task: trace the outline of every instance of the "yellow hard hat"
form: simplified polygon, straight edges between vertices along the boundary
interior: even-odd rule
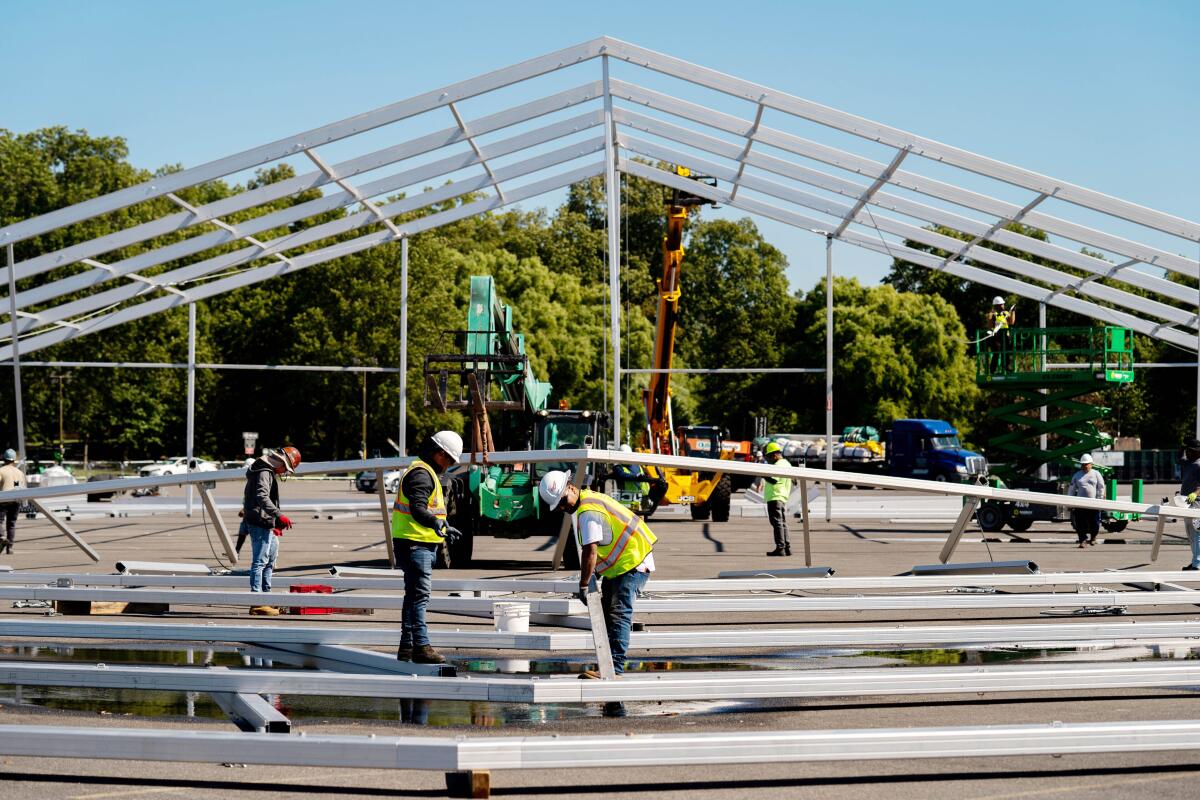
[[[781,452],[782,450],[781,446],[775,442],[769,442],[764,449],[764,454],[768,455],[774,453]]]

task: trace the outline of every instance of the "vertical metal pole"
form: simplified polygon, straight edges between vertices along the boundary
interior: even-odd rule
[[[605,175],[607,214],[609,270],[610,318],[613,365],[613,413],[612,417],[614,436],[619,439],[621,427],[621,370],[619,321],[620,317],[620,212],[619,189],[616,166],[616,146],[612,107],[612,98],[609,85],[609,58],[605,54],[602,58],[604,105],[606,171]]]
[[[832,471],[833,445],[833,295],[832,234],[827,234],[826,241],[826,440],[826,470]],[[832,515],[832,482],[825,481],[826,522],[830,522]]]
[[[1196,408],[1195,431],[1194,435],[1200,439],[1200,330],[1198,330],[1197,341],[1197,368],[1196,372],[1197,390],[1196,398],[1197,400]],[[1200,293],[1198,293],[1197,304],[1197,311],[1200,315]],[[10,247],[9,263],[12,264],[11,245]]]
[[[196,350],[196,303],[188,304],[188,338],[187,395],[186,450],[188,472],[192,472],[192,465],[194,450],[195,390]],[[193,504],[194,498],[193,487],[190,483],[187,488],[186,509],[186,514],[189,518],[193,512]]]
[[[16,420],[18,451],[18,462],[23,463],[26,456],[22,390],[16,304],[16,288],[14,246],[10,243],[6,248],[6,258],[9,271],[9,304],[13,354],[14,396]]]
[[[409,247],[408,236],[401,238],[401,306],[400,311],[401,343],[399,385],[399,428],[397,441],[401,457],[407,456],[406,429],[407,405],[407,351],[408,329],[408,263]]]
[[[1038,327],[1044,331],[1039,337],[1039,370],[1043,372],[1047,371],[1047,360],[1046,356],[1047,338],[1044,332],[1046,325],[1046,305],[1043,301],[1039,303]],[[1039,420],[1044,423],[1048,420],[1048,409],[1044,403],[1039,409]],[[1039,480],[1048,480],[1048,466],[1044,462],[1039,468]],[[1043,453],[1047,450],[1048,438],[1044,432],[1039,438],[1040,449]],[[1046,395],[1049,391],[1043,388],[1039,390],[1041,394]]]

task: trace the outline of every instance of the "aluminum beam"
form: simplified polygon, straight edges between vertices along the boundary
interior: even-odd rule
[[[873,141],[897,148],[909,148],[913,153],[937,162],[957,167],[1106,214],[1200,243],[1200,223],[1167,214],[957,148],[740,79],[682,60],[617,40],[605,37],[607,55],[695,84]]]
[[[728,572],[711,579],[661,579],[652,577],[646,587],[647,594],[695,592],[705,593],[752,592],[896,590],[950,588],[967,585],[1001,587],[1078,587],[1140,583],[1200,584],[1200,575],[1195,571],[1163,570],[1130,570],[1091,572],[985,573],[978,569],[968,574],[953,574],[943,565],[936,574],[832,577],[828,567],[814,567],[820,576],[789,576],[793,569]],[[155,575],[118,575],[64,572],[45,573],[20,571],[0,574],[0,585],[47,586],[65,580],[76,586],[147,587],[176,587],[198,589],[242,589],[246,583],[245,576]],[[433,578],[432,591],[465,592],[574,594],[578,587],[577,579]],[[326,584],[337,590],[403,590],[403,576],[397,571],[392,576],[341,577],[322,574],[282,576],[274,575],[273,585],[283,590],[293,585]],[[1013,562],[996,562],[995,567],[1005,567]]]
[[[43,515],[55,527],[90,558],[94,562],[99,562],[100,558],[93,548],[66,524],[61,520],[37,498],[31,497],[29,501],[37,511]]]
[[[399,609],[403,606],[404,596],[392,595],[279,593],[234,592],[115,588],[33,587],[2,587],[0,591],[0,599],[64,601],[121,601],[186,605],[226,605],[252,607],[271,599],[281,606],[347,608]],[[433,596],[429,602],[428,611],[445,613],[468,612],[491,613],[494,602],[527,602],[534,613],[563,615],[584,613],[583,605],[575,598],[552,599],[500,597],[488,598],[473,598]]]
[[[274,641],[262,642],[251,640],[257,647],[276,653],[281,660],[286,655],[306,666],[312,665],[324,669],[332,669],[339,672],[357,672],[367,674],[386,674],[443,677],[456,677],[457,668],[448,664],[422,664],[398,661],[395,654],[386,654],[343,645],[301,642],[294,643]],[[398,634],[394,637],[398,645]]]
[[[1087,663],[848,669],[708,672],[629,673],[616,680],[578,680],[573,676],[558,678],[481,677],[449,678],[413,676],[344,674],[298,670],[234,670],[187,667],[162,667],[14,662],[0,662],[0,683],[27,686],[60,686],[167,691],[241,692],[294,695],[494,701],[540,704],[635,701],[892,696],[994,692],[999,693],[1063,692],[1063,687],[1084,687],[1088,690],[1187,687],[1200,684],[1200,664],[1181,662]]]
[[[480,190],[488,186],[486,178],[469,178],[373,207],[374,211],[361,211],[266,241],[265,248],[253,246],[215,255],[155,276],[156,285],[181,284],[261,258],[376,224],[381,216],[388,218]],[[211,245],[202,235],[131,257],[103,271],[87,272],[17,295],[18,306],[71,291],[78,291],[146,266],[159,264],[208,249]],[[23,320],[18,326],[23,332],[70,317],[77,317],[144,294],[145,288],[131,284],[97,293],[38,312],[36,318]],[[601,151],[602,139],[598,137],[532,157],[497,170],[504,180],[515,179]],[[462,156],[451,156],[404,173],[365,184],[361,190],[371,195],[391,191],[454,172],[466,165]],[[279,227],[340,206],[333,200],[320,198],[247,221],[241,229],[252,233]],[[540,131],[533,131],[520,138],[527,140],[540,140]],[[295,269],[291,259],[287,259],[286,269]],[[186,296],[197,299],[197,289]],[[409,231],[410,224],[395,229]]]
[[[291,264],[259,267],[198,286],[190,293],[193,302],[351,254],[392,240],[393,233],[386,231],[334,244],[293,258]],[[178,297],[166,297],[151,300],[92,319],[82,331],[55,331],[30,337],[22,346],[23,351],[30,352],[79,335],[84,335],[175,307],[183,300]],[[408,222],[398,227],[406,235],[411,235],[502,207],[498,197],[490,197]],[[604,168],[602,162],[519,187],[506,195],[506,201],[513,203],[541,195],[601,174]],[[333,236],[338,232],[326,226],[355,228],[370,224],[373,218],[367,211],[357,215],[283,237],[271,246],[283,249],[297,246],[305,241],[315,241]],[[477,182],[469,179],[380,207],[393,215],[404,212],[402,206],[423,207],[444,194],[444,199],[478,190]],[[220,255],[210,261],[184,267],[167,274],[189,273],[199,270],[210,272],[229,266],[223,262],[238,263],[270,253]],[[501,169],[520,172],[541,170],[560,160],[573,160],[577,157],[557,153]],[[0,347],[0,360],[11,357],[11,346]]]
[[[1027,223],[1053,234],[1146,263],[1196,277],[1200,272],[1200,261],[1039,212],[1031,212],[1026,218]],[[619,98],[652,108],[738,136],[746,135],[748,124],[745,120],[638,86],[613,80],[613,94]],[[845,170],[872,179],[887,167],[883,163],[778,130],[762,127],[756,134],[756,140],[786,152]],[[1021,206],[911,172],[897,170],[890,180],[890,184],[999,218],[1012,216],[1020,212]],[[732,158],[730,151],[738,146],[618,106],[613,110],[620,123]],[[865,187],[756,151],[747,157],[748,164],[819,186],[830,180],[841,188],[823,187],[847,196],[857,196]]]
[[[328,175],[320,170],[303,176],[271,184],[196,208],[197,215],[175,214],[20,262],[17,274],[20,279],[135,244],[197,224],[316,188],[329,182]],[[150,251],[138,260],[117,262],[131,269],[145,268],[226,243],[306,217],[340,208],[354,202],[353,196],[344,190],[248,220],[238,227],[239,237],[228,231],[214,231]],[[456,129],[447,129],[333,165],[332,170],[347,178],[442,149],[461,140]],[[598,81],[473,121],[486,132],[494,131],[597,98],[601,92]],[[490,144],[483,149],[484,157],[497,158],[593,127],[601,123],[600,112],[592,111]],[[389,191],[388,187],[401,188],[406,183],[417,183],[478,163],[478,157],[468,153],[460,153],[365,184],[367,190]],[[23,294],[21,307],[62,294],[59,288],[80,285],[62,278],[47,289],[35,289]],[[101,272],[91,272],[85,286],[105,279]]]
[[[932,208],[917,216],[976,235],[976,239],[966,242],[888,217],[872,215],[869,220],[860,218],[853,207],[755,176],[744,176],[742,182],[743,187],[779,199],[915,241],[956,254],[941,260],[936,270],[944,270],[970,250],[972,261],[986,264],[1026,277],[1046,282],[1063,290],[1067,289],[1175,323],[1198,327],[1195,313],[1101,284],[1081,280],[1074,276],[987,248],[979,248],[975,245],[997,231],[984,224]],[[670,163],[687,163],[697,169],[727,181],[732,179],[734,171],[721,165],[634,137],[622,138],[622,146],[635,153]],[[1060,259],[1100,277],[1106,276],[1112,266],[1104,261],[1063,250]],[[845,226],[837,222],[838,237],[845,232]],[[730,203],[735,200],[729,192]]]
[[[1136,643],[1195,642],[1200,639],[1200,622],[1071,622],[1059,619],[1031,624],[906,625],[791,628],[701,626],[697,629],[632,631],[630,648],[649,651],[724,650],[819,647],[906,648],[921,645],[975,647],[985,646],[1052,647],[1107,646]],[[399,643],[400,630],[386,627],[352,627],[345,625],[229,625],[182,623],[152,623],[0,619],[0,637],[47,640],[61,645],[62,640],[103,640],[212,643],[241,642],[276,648],[297,645],[372,645],[393,648]],[[503,650],[549,652],[587,652],[593,647],[591,632],[549,632],[507,633],[488,630],[445,630],[434,627],[429,630],[433,646],[469,650]]]
[[[236,722],[240,721],[249,731],[283,734],[291,733],[291,721],[259,694],[215,692],[209,695],[217,705]]]
[[[84,729],[61,726],[0,725],[0,753],[10,756],[256,764],[379,769],[407,769],[454,772],[511,769],[545,769],[608,768],[702,764],[777,763],[977,757],[1180,751],[1200,749],[1200,722],[1187,720],[970,726],[934,728],[859,729],[598,736],[474,737],[282,736],[126,728]]]
[[[297,154],[306,149],[329,143],[525,80],[558,70],[565,66],[597,57],[604,45],[601,38],[532,59],[365,113],[199,166],[155,178],[151,181],[77,204],[73,206],[0,228],[0,243],[14,243],[68,225],[160,196]]]
[[[884,243],[874,237],[847,230],[840,240],[895,258],[900,258],[974,282],[1096,319],[1129,327],[1139,333],[1170,342],[1186,350],[1195,350],[1197,340],[1192,335],[1125,313],[998,274],[963,264],[946,265],[942,259],[929,253],[897,244]],[[668,186],[680,187],[733,207],[821,235],[832,226],[831,222],[803,215],[743,196],[731,201],[727,192],[673,176],[658,168],[623,158],[619,164],[622,171]]]
[[[1071,249],[1003,228],[1002,223],[1031,216],[1034,203],[1006,210],[1000,222],[990,227],[975,220],[898,195],[878,190],[871,192],[869,187],[765,154],[752,154],[749,164],[762,170],[850,198],[867,197],[871,205],[975,234],[975,244],[990,241],[1092,272],[1093,278],[1108,277],[1175,299],[1183,287],[1178,283],[1130,267],[1142,262],[1134,257],[1122,264],[1099,266],[1096,259]],[[736,147],[729,142],[624,109],[616,109],[617,118],[630,127],[682,145],[725,158],[733,158]],[[630,96],[651,106],[662,105],[671,111],[688,110],[691,117],[701,118],[714,112],[637,87],[626,85]],[[1179,262],[1172,260],[1178,270],[1186,274],[1198,272],[1196,264],[1180,257]],[[1169,259],[1157,253],[1146,256],[1151,264],[1158,265]],[[860,209],[842,216],[842,222],[859,216]],[[738,196],[732,189],[729,194],[731,203]],[[836,235],[840,236],[845,229],[840,223]],[[725,127],[738,127],[727,123]]]

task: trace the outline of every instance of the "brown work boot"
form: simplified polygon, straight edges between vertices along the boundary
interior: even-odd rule
[[[588,670],[585,670],[578,675],[578,679],[594,680],[603,678],[598,670]]]
[[[397,650],[396,657],[398,661],[411,662],[413,659],[413,646],[401,644]]]
[[[440,664],[445,663],[445,658],[428,644],[414,647],[412,661],[421,664]]]
[[[251,615],[266,616],[278,616],[281,612],[278,608],[266,605],[251,607],[250,612]]]

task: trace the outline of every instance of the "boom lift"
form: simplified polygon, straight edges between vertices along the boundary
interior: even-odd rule
[[[989,351],[981,345],[988,333],[981,331],[977,343],[977,384],[984,389],[1009,393],[1014,401],[990,411],[988,415],[1008,423],[1010,430],[990,439],[986,448],[990,458],[1007,462],[991,465],[992,480],[1001,486],[1062,494],[1064,486],[1058,481],[1041,481],[1033,477],[1043,463],[1070,477],[1081,455],[1107,446],[1112,437],[1096,428],[1095,422],[1107,416],[1109,408],[1084,402],[1082,397],[1112,386],[1134,382],[1132,330],[1124,327],[1011,328],[1011,347],[1003,351]],[[977,519],[983,531],[998,532],[1006,524],[1016,532],[1026,531],[1035,520],[1053,520],[1059,518],[1059,507],[985,500],[977,510]],[[1109,532],[1121,531],[1138,515],[1121,512],[1106,512],[1102,523]],[[1116,499],[1117,486],[1105,466],[1095,466],[1106,477],[1106,499]],[[1132,486],[1132,502],[1142,501],[1143,482],[1135,479]],[[1042,451],[1037,441],[1042,434],[1048,435],[1049,449]],[[1042,404],[1048,407],[1047,421],[1042,422],[1036,414]]]
[[[646,447],[651,453],[720,459],[729,458],[722,445],[724,432],[715,426],[682,426],[674,428],[671,406],[671,367],[679,316],[680,278],[684,252],[682,239],[690,208],[714,202],[689,192],[675,189],[666,197],[667,229],[663,244],[663,273],[658,282],[659,294],[652,373],[644,397],[647,420]],[[729,475],[716,471],[693,471],[647,467],[650,479],[663,478],[667,484],[665,494],[659,502],[688,505],[693,519],[707,519],[711,515],[713,521],[728,521],[731,487]],[[716,184],[715,178],[691,173],[687,167],[674,166],[675,174],[712,185]]]

